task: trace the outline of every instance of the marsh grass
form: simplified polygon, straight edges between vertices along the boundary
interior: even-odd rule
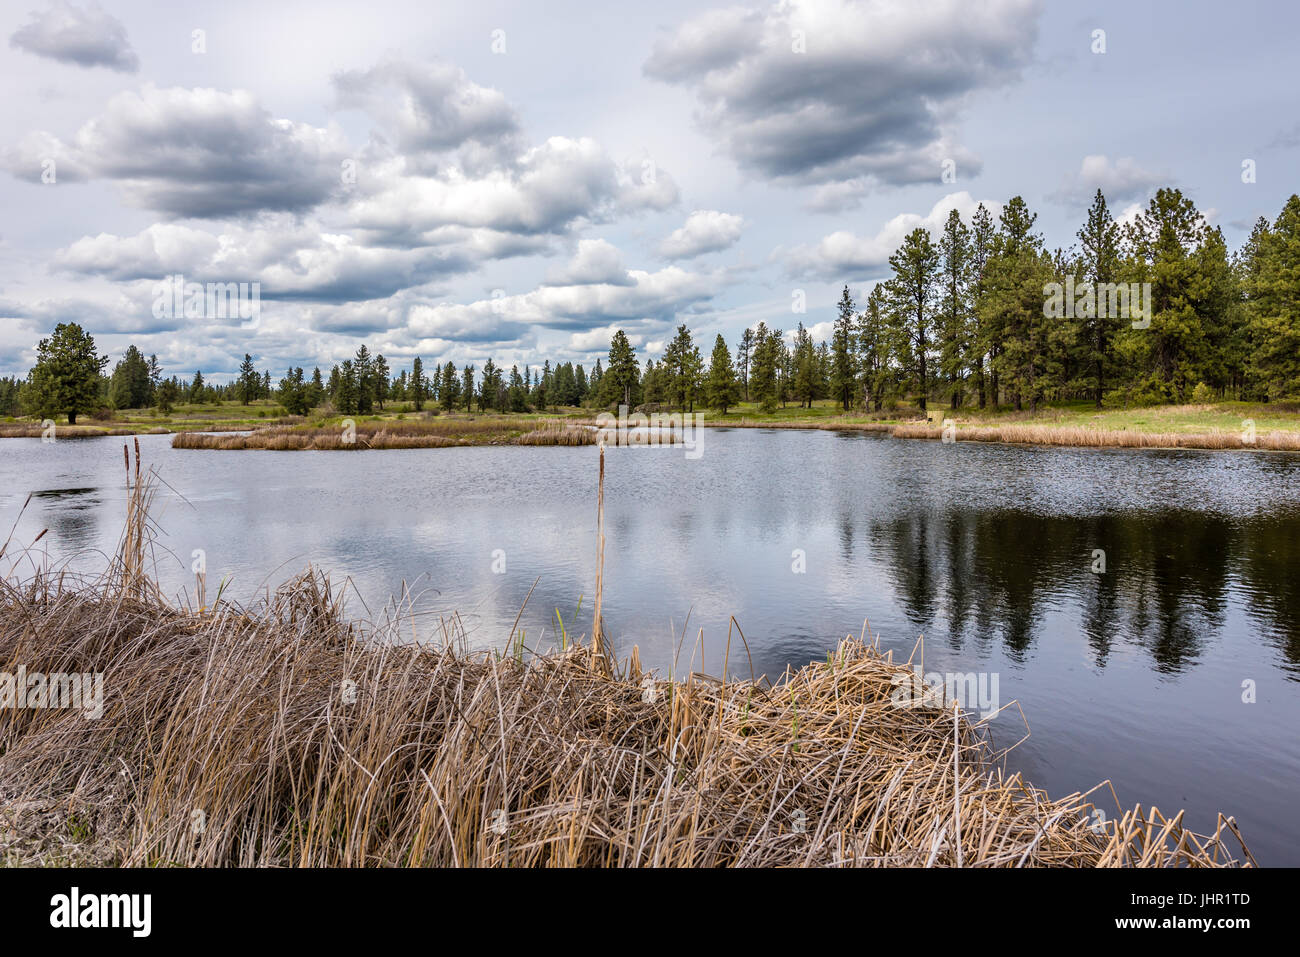
[[[135,430],[126,428],[109,428],[92,426],[56,424],[55,435],[57,439],[72,438],[92,438],[110,436],[118,436],[135,434]],[[0,423],[0,438],[42,438],[45,434],[45,429],[41,424],[21,423]]]
[[[429,448],[500,444],[588,446],[596,441],[593,431],[565,419],[516,418],[503,416],[440,416],[430,419],[355,421],[355,441],[349,441],[342,423],[267,427],[244,434],[179,433],[173,438],[172,447],[184,449],[338,450]]]
[[[415,641],[415,616],[397,610],[371,621],[350,619],[328,578],[310,569],[251,607],[221,602],[200,611],[166,602],[140,579],[149,546],[148,499],[152,484],[137,460],[128,470],[128,526],[120,554],[102,580],[80,581],[49,571],[0,581],[0,671],[103,671],[106,701],[98,721],[70,711],[0,709],[0,793],[5,799],[0,859],[12,863],[98,862],[138,866],[1121,866],[1230,865],[1246,854],[1230,818],[1207,838],[1185,829],[1182,817],[1134,807],[1097,828],[1090,793],[1055,799],[1002,770],[984,724],[950,706],[900,707],[891,698],[906,668],[862,635],[846,638],[825,658],[769,682],[690,675],[669,680],[642,671],[637,650],[616,665],[566,630],[563,650],[530,649],[503,634],[500,651],[470,652],[457,618],[443,619],[425,641]]]
[[[1080,447],[1153,448],[1186,448],[1210,450],[1235,449],[1250,449],[1300,451],[1300,432],[1262,432],[1255,435],[1253,443],[1247,442],[1241,431],[1217,431],[1200,433],[1106,430],[1076,426],[1011,423],[997,426],[958,425],[953,434],[956,441],[969,441]],[[943,428],[920,424],[908,424],[895,427],[891,433],[895,438],[942,439]]]

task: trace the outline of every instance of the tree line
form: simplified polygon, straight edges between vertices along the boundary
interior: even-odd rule
[[[439,361],[430,373],[419,356],[395,377],[385,357],[362,344],[354,356],[323,372],[291,368],[277,383],[246,354],[234,382],[222,385],[163,376],[156,359],[131,346],[109,375],[90,337],[75,324],[62,324],[38,346],[38,361],[26,380],[0,379],[0,413],[47,416],[155,406],[167,412],[177,402],[277,400],[293,415],[326,405],[341,414],[369,414],[394,401],[422,409],[517,412],[557,406],[711,408],[724,413],[744,400],[766,409],[830,399],[845,411],[893,408],[899,402],[1036,410],[1045,402],[1088,399],[1097,407],[1227,399],[1269,401],[1300,394],[1300,197],[1291,196],[1273,223],[1261,216],[1242,248],[1230,254],[1221,234],[1178,189],[1161,189],[1128,223],[1118,223],[1099,189],[1071,246],[1049,250],[1023,197],[1012,197],[996,217],[981,203],[967,221],[953,209],[936,236],[921,226],[910,232],[888,260],[889,276],[873,286],[860,308],[845,285],[829,341],[815,342],[801,321],[789,334],[763,321],[742,333],[733,351],[718,334],[707,362],[687,325],[679,325],[658,359],[642,363],[623,329],[614,332],[604,366],[599,358],[590,372],[570,362],[505,370],[489,358],[481,368]]]

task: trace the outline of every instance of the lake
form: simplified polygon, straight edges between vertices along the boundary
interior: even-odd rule
[[[996,675],[1001,705],[1017,699],[1032,732],[1006,762],[1057,797],[1111,779],[1122,803],[1187,809],[1191,827],[1211,832],[1217,811],[1234,814],[1261,865],[1300,865],[1300,624],[1300,454],[1060,448],[896,440],[876,433],[710,428],[695,458],[679,447],[607,449],[604,617],[620,656],[638,644],[643,664],[662,670],[721,672],[731,616],[743,630],[750,656],[733,635],[727,671],[770,675],[821,657],[865,622],[903,660],[924,634],[926,671]],[[414,597],[417,635],[433,638],[438,618],[458,612],[472,645],[502,648],[530,588],[538,582],[519,622],[530,648],[558,643],[556,610],[571,634],[589,634],[595,566],[597,448],[476,447],[350,453],[172,450],[169,436],[141,436],[143,455],[164,480],[154,512],[160,529],[157,575],[170,595],[192,589],[191,552],[206,553],[209,597],[226,578],[226,596],[246,603],[312,564],[353,585],[349,607],[356,614],[376,613],[405,586]],[[122,439],[0,439],[0,519],[8,532],[29,492],[36,492],[13,537],[24,544],[45,528],[40,560],[97,572],[117,542],[124,515]],[[996,745],[1010,745],[1025,733],[1014,706],[990,722]]]

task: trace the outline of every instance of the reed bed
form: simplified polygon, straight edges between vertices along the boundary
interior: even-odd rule
[[[848,420],[836,417],[829,417],[824,419],[802,420],[769,420],[744,418],[735,420],[704,420],[702,424],[719,428],[791,429],[798,430],[820,430],[878,432],[889,433],[897,426],[885,422]]]
[[[956,441],[968,441],[1082,447],[1157,448],[1186,448],[1210,450],[1233,449],[1257,449],[1287,451],[1300,451],[1300,433],[1267,432],[1256,435],[1253,442],[1247,442],[1240,431],[1219,431],[1200,433],[1167,432],[1163,433],[1094,429],[1078,426],[1054,426],[1030,424],[1007,424],[996,426],[969,426],[956,428],[953,434]],[[895,438],[942,439],[943,427],[924,424],[906,424],[893,427],[892,434]]]
[[[53,812],[78,822],[98,860],[130,866],[1161,866],[1232,865],[1230,821],[1209,838],[1192,834],[1176,816],[1134,808],[1098,832],[1086,794],[1057,800],[1000,770],[980,728],[950,709],[896,707],[889,701],[900,666],[859,640],[846,639],[829,658],[788,674],[777,684],[700,678],[669,682],[641,672],[634,658],[607,674],[586,647],[535,655],[468,654],[451,628],[437,644],[396,645],[398,623],[377,629],[345,620],[327,581],[308,574],[289,583],[257,610],[223,607],[205,616],[101,589],[69,589],[48,578],[0,590],[0,668],[34,671],[103,671],[107,702],[99,721],[63,711],[0,712],[0,788],[20,814],[11,826],[10,858],[41,842],[23,824],[34,819],[47,839]]]
[[[89,438],[109,436],[121,436],[135,434],[135,430],[120,428],[99,428],[91,426],[71,426],[64,424],[55,424],[55,438]],[[31,438],[42,438],[47,434],[45,429],[41,424],[21,423],[0,423],[0,438],[22,437]]]
[[[352,431],[345,431],[341,424],[330,426],[272,426],[237,435],[185,432],[177,434],[172,441],[173,448],[242,450],[259,449],[280,451],[430,448],[498,444],[545,445],[587,445],[596,442],[591,431],[564,419],[531,419],[500,417],[441,417],[408,421],[357,421]]]
[[[583,446],[597,444],[599,434],[592,428],[565,422],[552,422],[540,428],[522,435],[515,440],[515,444],[535,446]]]
[[[504,635],[502,651],[471,653],[457,619],[443,620],[428,641],[413,641],[414,618],[396,611],[375,621],[350,619],[327,577],[309,570],[253,606],[181,607],[165,601],[142,573],[151,540],[149,475],[140,473],[138,446],[134,472],[128,459],[128,520],[120,554],[103,578],[88,583],[40,570],[27,580],[0,579],[0,672],[104,674],[103,715],[94,720],[72,710],[0,709],[0,860],[12,863],[102,863],[135,866],[1231,866],[1250,859],[1233,822],[1221,816],[1212,836],[1191,833],[1178,815],[1134,807],[1098,827],[1089,792],[1055,799],[1002,770],[983,723],[945,703],[899,706],[896,679],[909,669],[862,636],[845,638],[833,653],[777,680],[665,679],[642,670],[637,649],[615,664],[601,641],[544,651]]]

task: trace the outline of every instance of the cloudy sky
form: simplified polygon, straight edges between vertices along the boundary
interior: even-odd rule
[[[1273,217],[1300,182],[1300,115],[1295,111],[1297,10],[1288,4],[1160,2],[1070,5],[1021,1],[806,0],[713,7],[694,3],[396,3],[33,3],[5,0],[0,15],[0,307],[0,374],[27,374],[37,341],[61,321],[79,321],[115,359],[133,341],[171,373],[225,378],[247,351],[278,377],[289,364],[326,368],[365,341],[399,369],[418,353],[428,362],[595,361],[618,326],[652,357],[676,323],[731,341],[760,319],[787,330],[800,320],[822,333],[845,282],[859,297],[884,274],[887,255],[912,227],[1023,194],[1051,246],[1070,246],[1092,190],[1103,187],[1117,213],[1143,202],[1158,184],[1180,186],[1237,247],[1258,215]],[[176,273],[193,282],[260,282],[263,307],[256,320],[154,317],[158,281]],[[796,290],[805,293],[807,314],[791,313]],[[1256,182],[1241,182],[1245,159],[1255,161]]]

